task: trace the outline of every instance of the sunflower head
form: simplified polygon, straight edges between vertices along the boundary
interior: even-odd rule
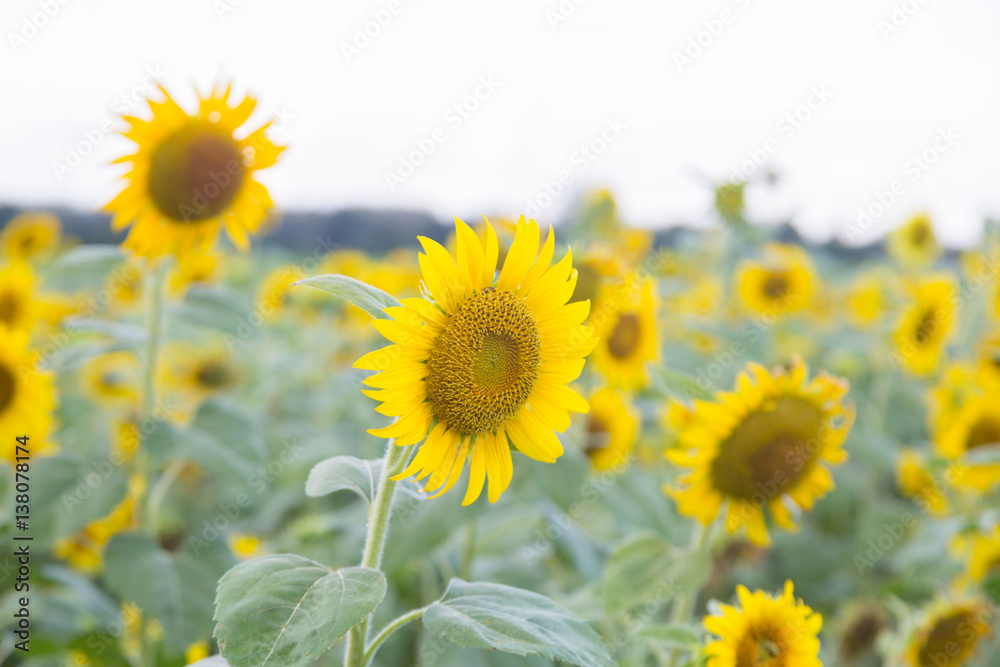
[[[137,359],[130,351],[116,351],[97,356],[87,361],[81,370],[80,377],[81,390],[87,398],[101,405],[112,407],[135,407],[139,394],[139,371]]]
[[[17,436],[30,435],[33,455],[38,455],[52,448],[48,440],[52,426],[52,414],[56,406],[53,373],[39,369],[39,355],[29,349],[29,332],[8,329],[0,322],[0,438],[7,442],[14,442]],[[5,447],[0,458],[13,462],[15,455],[14,447]]]
[[[924,212],[913,217],[906,223],[891,233],[888,239],[888,252],[901,265],[910,268],[918,268],[932,264],[940,254],[941,250],[936,238],[930,217]]]
[[[132,165],[125,177],[128,185],[105,208],[113,215],[112,226],[116,231],[132,225],[124,245],[137,255],[154,258],[165,255],[180,255],[207,250],[214,243],[220,228],[224,227],[235,244],[242,249],[249,246],[248,235],[260,227],[272,205],[267,189],[255,179],[255,172],[273,165],[284,148],[274,145],[265,133],[269,123],[247,134],[240,131],[256,107],[256,101],[249,96],[231,105],[228,87],[201,99],[195,114],[189,114],[161,87],[163,100],[148,102],[153,116],[147,120],[125,116],[131,128],[123,134],[137,145],[136,152],[117,160]]]
[[[847,314],[852,324],[863,329],[871,327],[880,321],[888,309],[888,305],[881,277],[873,275],[865,275],[860,278],[849,288],[846,298]]]
[[[35,276],[26,263],[20,261],[16,261],[0,270],[0,325],[10,329],[31,330],[42,315],[34,294]]]
[[[35,212],[24,212],[11,219],[0,234],[0,245],[3,249],[3,254],[12,259],[31,259],[48,253],[54,249],[59,242],[61,226],[58,217],[52,214]]]
[[[631,280],[602,288],[590,321],[597,332],[599,339],[594,355],[595,366],[605,377],[610,385],[617,388],[636,389],[645,386],[648,380],[646,365],[659,357],[659,336],[656,324],[656,297],[652,280],[636,281]]]
[[[809,306],[815,289],[816,280],[814,268],[808,254],[798,246],[772,244],[766,247],[762,261],[744,261],[737,272],[737,289],[744,307],[753,312],[775,316],[801,311]]]
[[[979,641],[991,633],[991,621],[993,614],[985,604],[977,601],[964,602],[939,605],[916,631],[910,641],[907,655],[910,667],[962,667],[970,662],[977,650]]]
[[[854,409],[844,399],[848,390],[848,381],[821,374],[809,380],[802,360],[796,357],[790,370],[778,369],[773,374],[758,365],[751,365],[748,373],[741,373],[733,392],[719,392],[714,402],[698,401],[685,424],[678,424],[680,438],[677,446],[666,453],[669,459],[692,471],[681,480],[685,488],[671,492],[677,499],[679,511],[709,524],[716,517],[724,503],[728,503],[727,531],[733,532],[746,525],[749,538],[758,545],[769,541],[763,510],[766,506],[774,519],[782,528],[795,529],[788,503],[793,502],[803,510],[810,510],[817,499],[833,488],[833,478],[824,464],[839,464],[847,458],[842,444],[853,423]]]
[[[707,667],[823,667],[818,657],[820,646],[818,634],[822,626],[822,616],[794,598],[792,581],[787,581],[782,594],[776,597],[762,591],[751,592],[742,585],[737,588],[740,606],[721,605],[721,615],[705,617],[704,624],[707,630],[718,637],[705,649],[708,656]]]
[[[167,348],[166,355],[169,361],[165,376],[165,382],[176,394],[182,403],[193,405],[199,403],[207,397],[224,394],[239,386],[243,379],[242,369],[238,366],[233,358],[222,345],[212,344],[203,348],[176,341]]]
[[[912,303],[899,322],[895,336],[899,363],[916,374],[925,375],[934,371],[938,364],[944,348],[954,329],[955,302],[954,298],[955,290],[952,278],[944,276],[934,276],[912,283],[910,287],[913,297]]]
[[[1000,449],[1000,412],[997,408],[1000,403],[1000,388],[991,386],[974,395],[967,397],[960,407],[938,423],[935,433],[935,442],[938,450],[943,457],[955,462],[957,484],[983,490],[990,488],[1000,482],[1000,464],[990,463],[962,463],[963,456],[976,451],[981,451],[987,448]]]
[[[639,418],[634,408],[630,405],[622,394],[609,388],[603,388],[589,398],[590,410],[587,420],[584,452],[596,470],[609,470],[626,464],[634,446],[638,432]]]
[[[872,652],[879,636],[888,626],[888,622],[884,613],[880,608],[871,604],[867,604],[859,607],[851,613],[840,633],[840,654],[846,661],[853,661]]]
[[[169,287],[172,295],[181,296],[186,292],[188,287],[194,284],[205,284],[216,282],[224,271],[223,254],[212,252],[202,253],[182,255],[176,265],[172,269],[170,276]]]
[[[723,220],[731,223],[743,220],[745,212],[745,192],[746,182],[722,183],[715,188],[714,199],[714,205],[715,209]]]
[[[402,299],[402,306],[384,310],[392,319],[373,320],[374,326],[394,344],[361,357],[354,367],[380,371],[363,382],[373,388],[364,392],[382,403],[378,412],[399,418],[390,426],[369,431],[377,436],[393,438],[399,447],[424,441],[408,468],[397,479],[417,474],[417,479],[430,478],[424,490],[444,492],[456,483],[468,460],[471,469],[465,504],[475,501],[489,477],[489,499],[494,503],[508,486],[512,475],[511,444],[524,454],[539,461],[554,462],[564,451],[554,431],[563,432],[569,425],[569,412],[588,412],[588,402],[565,385],[578,376],[595,341],[590,328],[582,324],[589,312],[589,302],[568,303],[577,279],[570,252],[553,265],[554,235],[551,231],[541,248],[538,224],[522,217],[501,270],[497,276],[498,237],[488,224],[485,242],[465,223],[456,219],[456,252],[454,256],[434,240],[420,237],[424,251],[419,257],[426,297]]]
[[[919,505],[923,510],[928,511],[937,516],[944,516],[949,510],[949,502],[942,485],[937,481],[920,456],[912,450],[903,450],[897,462],[897,484],[900,491]]]

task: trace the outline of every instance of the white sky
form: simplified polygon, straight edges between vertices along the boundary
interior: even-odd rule
[[[901,194],[856,242],[873,240],[920,209],[930,210],[939,234],[951,245],[974,244],[984,216],[999,216],[1000,96],[1000,4],[992,0],[574,0],[371,0],[340,2],[297,0],[3,0],[0,21],[0,204],[100,206],[116,192],[117,169],[106,164],[129,145],[119,137],[101,135],[115,105],[157,67],[170,91],[187,104],[214,82],[234,78],[238,92],[252,92],[261,100],[253,124],[279,111],[290,118],[276,138],[292,146],[278,166],[261,174],[279,206],[291,210],[358,206],[422,208],[446,217],[520,213],[563,170],[569,171],[568,187],[537,215],[541,221],[558,219],[582,189],[605,184],[615,190],[625,220],[642,226],[709,222],[710,182],[725,180],[752,151],[774,137],[777,150],[765,164],[783,177],[775,188],[759,183],[749,190],[750,210],[762,220],[790,219],[811,238],[845,237],[845,227],[898,178]],[[412,175],[390,190],[385,175],[439,127],[445,139]],[[694,61],[680,71],[674,56],[725,10],[730,21]],[[377,11],[399,10],[350,62],[342,49]],[[777,124],[823,86],[833,94],[792,135]],[[911,156],[932,148],[939,131],[948,127],[958,136],[925,172],[906,167]],[[52,167],[88,134],[101,139],[95,150],[60,180]],[[482,76],[499,83],[460,124],[448,110],[475,92]],[[626,125],[594,160],[581,160],[578,147],[598,138],[609,119]],[[904,6],[913,12],[897,32],[884,36],[878,25]],[[573,8],[564,21],[551,25],[559,6]]]

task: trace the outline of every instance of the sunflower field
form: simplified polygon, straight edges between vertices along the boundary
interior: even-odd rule
[[[451,224],[379,254],[319,239],[311,253],[292,251],[267,239],[280,222],[261,173],[281,169],[283,148],[266,126],[249,123],[256,102],[219,86],[187,109],[161,87],[141,112],[123,119],[133,150],[118,160],[122,189],[104,208],[121,243],[79,244],[48,211],[24,212],[0,222],[0,461],[0,663],[30,666],[506,667],[511,666],[645,667],[992,666],[1000,662],[1000,226],[988,222],[978,250],[944,252],[927,214],[903,222],[882,248],[813,247],[746,218],[744,182],[718,184],[709,228],[656,233],[626,225],[609,190],[589,190],[563,220],[494,216]]]

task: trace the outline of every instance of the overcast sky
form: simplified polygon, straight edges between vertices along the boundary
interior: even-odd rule
[[[291,146],[283,160],[261,176],[281,209],[302,210],[351,206],[423,208],[445,217],[519,213],[531,207],[542,222],[559,219],[580,191],[607,185],[617,194],[624,219],[644,227],[682,222],[708,224],[712,182],[750,175],[749,203],[752,213],[762,220],[788,219],[810,237],[871,241],[923,208],[950,245],[973,245],[984,217],[1000,215],[1000,4],[994,0],[3,0],[0,21],[0,203],[100,207],[117,189],[118,170],[107,163],[129,145],[106,130],[158,76],[183,103],[194,102],[194,89],[231,79],[261,100],[251,124],[278,115],[276,139]],[[761,176],[765,169],[781,176],[772,187]],[[878,214],[858,225],[859,208]]]

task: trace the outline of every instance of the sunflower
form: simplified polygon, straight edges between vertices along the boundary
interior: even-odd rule
[[[596,470],[608,470],[626,463],[636,441],[639,419],[634,409],[619,392],[604,387],[589,398],[591,410],[587,419],[585,453]]]
[[[995,526],[992,530],[985,532],[977,531],[970,535],[964,535],[956,540],[956,549],[966,563],[966,573],[964,578],[968,583],[977,584],[988,578],[994,578],[1000,575],[1000,526]]]
[[[891,233],[888,238],[888,254],[901,265],[910,268],[919,268],[932,264],[940,254],[941,250],[936,238],[930,217],[924,212],[913,217],[906,223]]]
[[[924,510],[938,516],[944,516],[949,510],[949,504],[942,487],[927,468],[919,455],[911,450],[903,450],[897,462],[897,484],[899,489],[903,494],[912,499]]]
[[[820,644],[818,634],[822,626],[822,616],[794,597],[792,581],[786,581],[782,595],[776,597],[759,590],[752,593],[741,584],[737,589],[740,606],[721,605],[721,615],[708,616],[704,620],[705,628],[719,638],[706,647],[707,667],[823,667],[819,657]]]
[[[210,656],[211,654],[211,643],[207,640],[201,640],[188,646],[185,652],[185,665],[192,665]]]
[[[419,238],[425,252],[418,256],[428,297],[403,299],[402,306],[385,309],[393,320],[373,319],[374,327],[394,344],[365,355],[354,364],[356,368],[381,371],[365,379],[366,395],[382,402],[377,411],[400,418],[390,426],[369,431],[379,437],[393,438],[399,447],[424,441],[408,468],[394,479],[431,477],[424,490],[444,493],[456,483],[469,457],[472,469],[464,504],[472,503],[481,493],[485,478],[489,478],[488,497],[494,503],[509,485],[513,471],[509,443],[530,458],[553,463],[564,451],[555,431],[563,432],[570,424],[569,412],[588,412],[587,401],[565,385],[578,377],[595,342],[591,328],[583,325],[591,307],[588,302],[567,303],[577,282],[570,252],[550,267],[555,242],[552,230],[539,251],[540,231],[535,221],[521,218],[509,253],[495,281],[498,242],[491,226],[484,245],[469,226],[456,218],[457,250],[455,259],[442,246],[429,238]]]
[[[227,543],[232,553],[240,560],[246,560],[258,557],[264,554],[262,541],[258,535],[246,533],[244,534],[230,534],[227,539]]]
[[[730,223],[744,220],[745,211],[745,192],[746,182],[734,182],[717,185],[714,194],[714,207],[723,220]]]
[[[871,273],[860,277],[849,288],[846,297],[846,308],[849,321],[857,328],[864,329],[871,327],[881,320],[888,308],[885,290],[883,286],[883,277]]]
[[[215,252],[207,252],[205,253],[189,254],[181,256],[177,264],[173,268],[170,275],[169,287],[172,295],[181,297],[192,284],[217,282],[223,271],[223,256]]]
[[[31,331],[42,322],[56,323],[73,308],[50,298],[40,297],[36,292],[36,277],[28,264],[22,261],[15,261],[0,271],[0,325],[13,329]]]
[[[814,291],[816,281],[815,272],[809,255],[799,246],[769,244],[765,249],[763,261],[744,261],[737,272],[737,290],[743,304],[748,310],[765,315],[776,316],[800,311],[808,307]]]
[[[260,283],[257,289],[257,309],[266,320],[275,320],[297,299],[301,301],[300,292],[291,290],[291,284],[306,277],[301,268],[296,265],[289,264],[279,266],[267,273]]]
[[[86,362],[80,371],[80,385],[83,392],[88,399],[96,403],[110,407],[135,407],[139,394],[139,369],[137,360],[133,353],[126,351],[115,351],[96,356]]]
[[[907,653],[908,665],[912,667],[960,667],[969,664],[976,651],[979,640],[991,633],[991,629],[985,619],[989,619],[993,614],[986,605],[977,601],[967,601],[962,603],[939,604],[920,627],[916,630],[910,641]]]
[[[985,491],[1000,481],[1000,463],[966,463],[962,461],[965,456],[975,451],[1000,450],[1000,388],[991,385],[978,394],[967,396],[962,404],[948,418],[939,422],[934,430],[935,442],[938,450],[943,457],[955,463],[955,480],[957,484]]]
[[[52,214],[33,212],[25,212],[16,216],[9,221],[0,236],[4,255],[13,259],[30,259],[46,254],[55,248],[59,241],[61,228],[59,218]]]
[[[635,389],[643,387],[648,382],[646,364],[657,359],[660,352],[656,322],[656,300],[652,281],[647,280],[641,282],[631,281],[602,288],[596,306],[590,320],[600,339],[594,352],[594,364],[612,387]]]
[[[953,332],[955,309],[954,301],[955,289],[952,280],[945,276],[935,276],[910,284],[914,300],[899,322],[895,335],[895,340],[898,350],[896,361],[918,375],[930,374],[936,369],[946,343]]]
[[[238,386],[242,381],[242,370],[234,361],[231,355],[220,345],[210,345],[206,347],[198,347],[182,342],[174,342],[167,348],[166,355],[169,361],[165,377],[165,384],[171,389],[180,394],[185,403],[198,404],[207,397],[225,393]]]
[[[843,400],[848,390],[848,381],[822,373],[809,381],[805,364],[796,356],[790,370],[778,369],[772,374],[755,363],[739,375],[734,392],[718,392],[715,402],[696,401],[694,411],[686,425],[678,424],[681,432],[677,447],[667,452],[668,459],[693,471],[680,481],[687,486],[682,491],[666,490],[677,499],[679,511],[708,525],[718,514],[724,501],[728,501],[727,530],[732,533],[745,525],[749,539],[761,546],[769,541],[763,510],[765,505],[779,526],[790,530],[796,528],[786,501],[791,500],[802,510],[810,510],[816,500],[833,487],[832,475],[822,463],[839,464],[848,457],[841,446],[853,423],[854,409]]]
[[[230,88],[214,90],[208,98],[200,98],[196,114],[190,115],[161,87],[163,101],[148,101],[153,117],[149,120],[125,117],[131,128],[123,134],[137,145],[137,151],[116,161],[133,165],[125,177],[129,184],[104,208],[113,215],[112,229],[119,230],[132,225],[124,246],[140,256],[182,255],[192,251],[204,251],[212,246],[222,225],[240,250],[249,246],[247,234],[258,229],[273,204],[265,187],[254,179],[254,172],[272,166],[284,148],[273,144],[265,134],[270,122],[238,140],[235,135],[255,110],[256,100],[248,96],[233,106],[229,104]]]
[[[128,312],[142,308],[144,301],[144,284],[145,274],[140,263],[135,260],[129,260],[116,267],[105,281],[105,286],[113,299],[114,308],[119,311]]]
[[[38,369],[39,355],[29,349],[29,336],[27,332],[10,330],[0,324],[0,439],[6,443],[14,443],[17,436],[29,436],[29,446],[34,457],[51,447],[47,441],[52,425],[52,414],[56,405],[53,373]],[[11,462],[15,461],[15,448],[9,445],[4,447],[0,458]]]

